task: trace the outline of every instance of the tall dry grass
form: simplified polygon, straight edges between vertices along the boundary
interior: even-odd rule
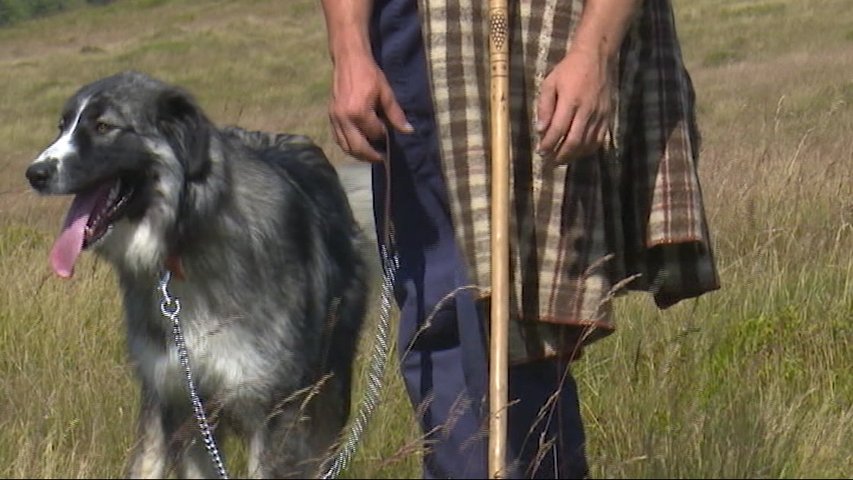
[[[853,11],[846,2],[741,1],[737,2],[676,2],[685,54],[697,89],[704,140],[700,170],[722,276],[723,290],[657,313],[644,298],[628,298],[621,304],[621,330],[609,345],[596,347],[580,367],[595,477],[673,477],[734,478],[777,477],[847,477],[853,469],[853,185],[853,29]]]
[[[751,1],[675,0],[684,51],[697,88],[704,141],[700,170],[723,281],[720,291],[660,313],[641,295],[618,300],[620,332],[597,345],[575,366],[587,428],[588,448],[594,476],[618,478],[848,477],[853,470],[853,156],[853,13],[848,0],[755,0]],[[198,1],[126,0],[102,8],[78,10],[0,30],[0,240],[0,449],[0,477],[118,477],[133,439],[136,393],[125,358],[119,300],[110,269],[86,255],[73,282],[59,281],[48,273],[46,257],[68,200],[39,197],[29,192],[22,174],[28,162],[53,136],[58,111],[65,98],[86,81],[126,68],[141,69],[191,89],[216,122],[310,134],[338,162],[344,159],[329,137],[325,109],[330,74],[319,4],[309,0]],[[373,420],[347,477],[391,478],[420,476],[418,434],[393,361],[387,371],[385,401]],[[244,463],[239,452],[228,459],[237,471]]]

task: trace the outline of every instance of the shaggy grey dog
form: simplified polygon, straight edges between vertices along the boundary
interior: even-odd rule
[[[276,478],[314,476],[339,435],[350,410],[351,371],[365,309],[368,270],[361,249],[364,241],[336,172],[321,150],[305,136],[276,135],[215,126],[186,91],[137,72],[124,72],[86,85],[69,99],[60,117],[58,138],[28,167],[26,175],[32,187],[43,194],[74,195],[66,220],[49,258],[58,276],[71,277],[80,251],[90,249],[114,265],[123,295],[129,356],[137,371],[142,396],[137,449],[129,464],[129,476],[160,478],[174,469],[180,477],[213,476],[217,473],[199,437],[169,320],[161,314],[157,283],[164,268],[172,272],[171,293],[182,301],[180,314],[194,378],[220,444],[223,433],[234,432],[248,441],[249,475]]]

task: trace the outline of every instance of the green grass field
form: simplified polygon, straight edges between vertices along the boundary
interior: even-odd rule
[[[594,478],[848,478],[853,472],[853,121],[853,3],[849,0],[675,0],[684,53],[696,86],[704,140],[700,169],[723,281],[722,290],[659,313],[648,298],[638,295],[618,299],[619,332],[595,345],[576,366]],[[43,198],[30,192],[23,176],[27,163],[52,139],[61,103],[82,84],[122,69],[139,69],[189,88],[217,123],[308,134],[316,139],[336,163],[344,160],[328,132],[326,109],[329,69],[322,15],[315,0],[188,1],[124,0],[102,7],[88,7],[0,28],[0,301],[0,477],[65,478],[117,477],[133,441],[137,389],[126,361],[118,293],[109,267],[86,254],[73,281],[60,281],[49,272],[47,255],[69,199]],[[386,393],[347,478],[419,478],[419,435],[393,362],[388,368]],[[228,459],[236,476],[243,464],[239,452]]]

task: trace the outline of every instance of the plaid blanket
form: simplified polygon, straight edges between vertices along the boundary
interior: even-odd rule
[[[535,101],[542,79],[568,49],[583,8],[583,0],[527,0],[510,2],[511,228],[511,276],[513,284],[510,353],[512,363],[557,355],[577,355],[581,347],[611,333],[616,328],[611,299],[630,290],[648,291],[661,309],[720,287],[697,174],[699,144],[692,83],[683,64],[670,1],[644,2],[626,37],[620,55],[617,108],[608,148],[565,165],[556,165],[536,154]],[[419,0],[442,156],[455,228],[472,280],[487,299],[490,281],[490,211],[488,2],[476,0]]]

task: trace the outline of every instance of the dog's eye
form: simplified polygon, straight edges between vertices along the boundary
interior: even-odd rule
[[[106,134],[110,132],[116,128],[116,127],[108,123],[102,121],[98,121],[96,124],[95,128],[97,133],[102,134]]]

